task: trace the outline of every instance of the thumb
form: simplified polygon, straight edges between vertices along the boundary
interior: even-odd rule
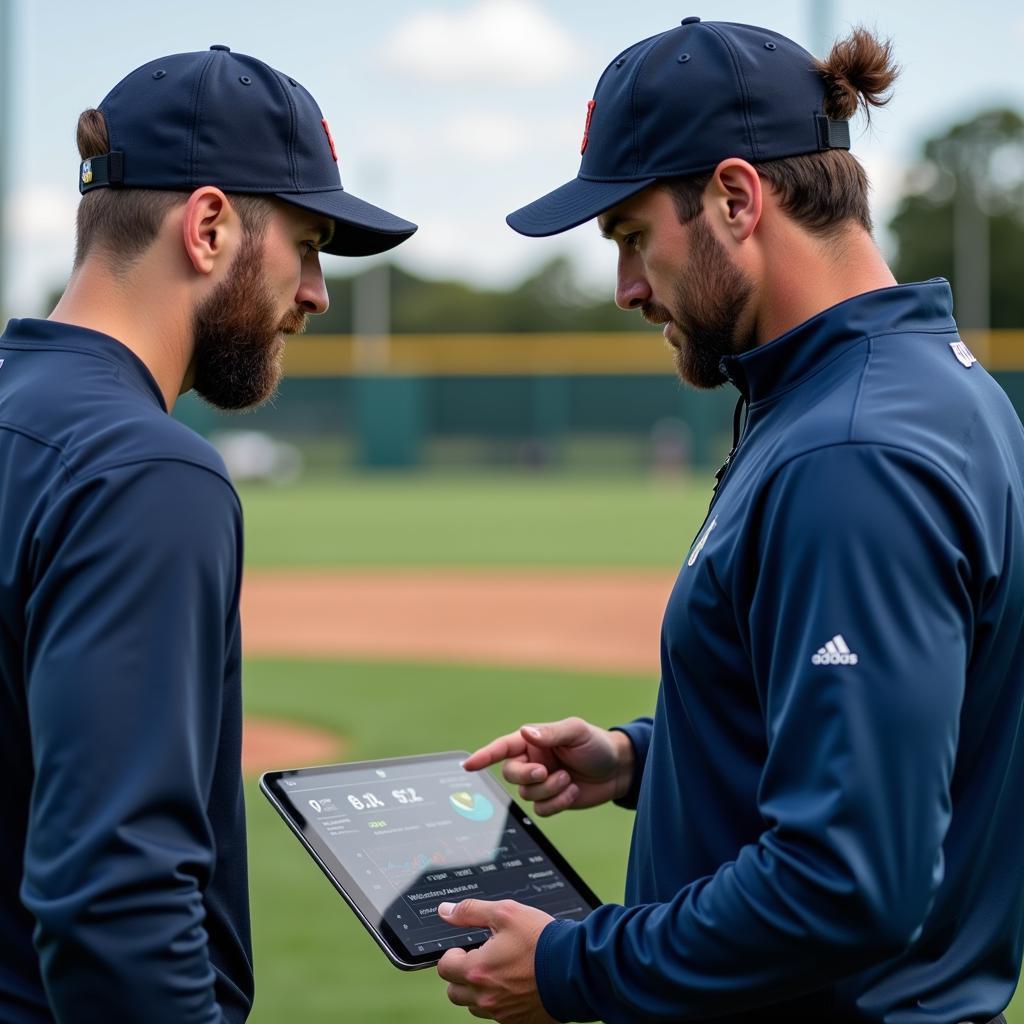
[[[466,899],[458,903],[444,902],[438,905],[438,914],[445,922],[453,925],[488,928],[493,930],[494,907],[491,901],[476,899]]]
[[[579,718],[574,717],[539,725],[524,725],[519,732],[531,745],[544,748],[580,746],[585,743],[589,737],[591,729],[587,722]]]

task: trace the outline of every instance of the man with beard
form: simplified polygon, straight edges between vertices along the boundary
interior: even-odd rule
[[[624,906],[603,905],[582,922],[557,920],[516,902],[447,904],[438,909],[454,925],[493,931],[482,948],[448,951],[437,966],[451,1000],[481,1017],[520,1024],[560,1021],[874,1022],[928,1024],[999,1020],[1016,984],[1024,938],[1024,864],[1014,839],[1024,786],[1024,430],[1008,400],[957,335],[946,281],[897,286],[871,239],[865,175],[849,149],[849,120],[859,107],[882,104],[895,76],[888,45],[859,29],[821,62],[771,30],[693,19],[625,50],[606,70],[589,105],[578,179],[509,216],[510,225],[526,235],[550,235],[594,218],[619,250],[616,302],[663,326],[682,379],[700,388],[731,382],[740,392],[733,451],[720,473],[709,512],[682,565],[662,623],[662,684],[655,715],[609,731],[577,718],[520,728],[475,752],[465,764],[472,771],[497,763],[541,816],[613,801],[636,810]]]
[[[280,377],[283,340],[328,306],[318,252],[357,256],[387,250],[411,235],[415,226],[342,191],[333,139],[315,101],[296,80],[219,44],[209,51],[161,57],[131,73],[78,122],[81,198],[73,276],[49,320],[12,320],[0,341],[0,525],[5,538],[0,573],[0,767],[5,786],[0,816],[0,1019],[11,1024],[240,1022],[248,1016],[253,994],[240,752],[241,738],[239,595],[242,554],[241,510],[223,463],[211,446],[168,415],[178,395],[192,388],[216,407],[244,410],[268,399]]]

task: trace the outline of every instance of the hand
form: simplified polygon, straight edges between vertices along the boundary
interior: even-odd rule
[[[488,928],[492,936],[476,950],[450,949],[437,964],[438,975],[448,982],[447,995],[453,1004],[467,1007],[473,1016],[509,1024],[557,1024],[544,1010],[537,991],[534,968],[535,949],[541,932],[554,919],[544,912],[510,900],[496,901],[469,899],[456,904],[443,903],[438,906],[439,916],[449,924],[471,928]]]
[[[569,808],[583,809],[621,798],[628,791],[634,768],[634,753],[631,740],[624,732],[604,730],[574,717],[547,724],[523,726],[516,732],[500,737],[471,754],[462,764],[467,770],[475,771],[503,761],[502,774],[506,780],[519,786],[520,797],[533,803],[539,817],[549,816]]]

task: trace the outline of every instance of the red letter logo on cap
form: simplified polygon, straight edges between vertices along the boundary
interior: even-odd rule
[[[338,156],[333,138],[326,118],[323,118],[321,122],[327,137],[334,162],[338,162]]]
[[[591,121],[594,109],[596,105],[595,100],[591,99],[587,105],[587,112],[584,132],[580,151],[582,156],[588,145]]]

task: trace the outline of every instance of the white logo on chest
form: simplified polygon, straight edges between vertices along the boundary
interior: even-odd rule
[[[711,522],[699,540],[694,547],[687,561],[687,566],[693,566],[698,557],[706,544],[710,535],[717,523],[717,517],[711,521]]]
[[[958,341],[949,344],[952,350],[957,359],[964,367],[968,368],[978,361],[977,359],[963,341]]]
[[[812,664],[817,665],[857,665],[859,660],[858,655],[851,651],[841,634],[837,634],[815,653],[811,658]]]

